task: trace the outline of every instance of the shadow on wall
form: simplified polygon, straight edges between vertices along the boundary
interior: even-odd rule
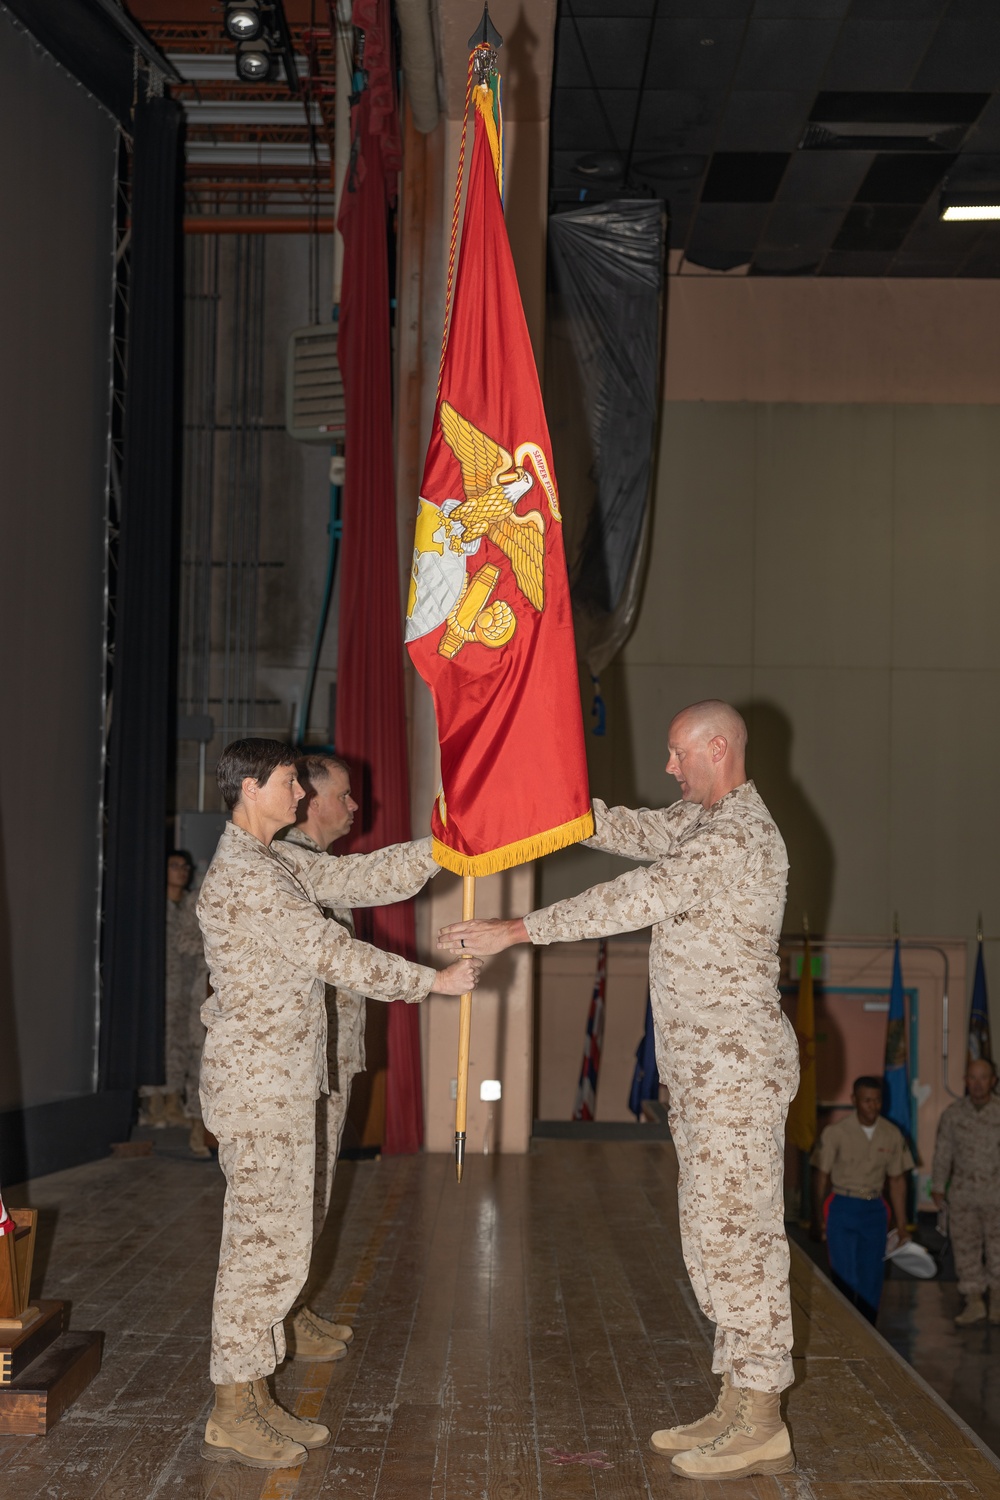
[[[537,121],[542,113],[535,59],[539,45],[539,34],[532,27],[522,5],[516,24],[505,37],[499,63],[504,77],[505,110],[512,120]],[[539,204],[545,200],[541,188],[543,170],[547,172],[547,161],[537,150],[517,151],[516,132],[513,147],[504,165],[505,208],[508,221],[513,222],[524,215],[531,224],[539,218]]]
[[[771,702],[751,702],[737,705],[747,722],[749,734],[748,768],[786,843],[790,868],[784,927],[789,932],[801,932],[804,914],[808,914],[809,928],[814,934],[826,934],[832,900],[835,865],[834,843],[792,770],[793,725],[785,713]]]
[[[0,1184],[21,1181],[25,1175],[25,1146],[23,1116],[20,1109],[22,1098],[17,1021],[14,1000],[13,963],[9,896],[6,883],[4,862],[0,859]],[[0,823],[0,851],[3,847],[2,827]]]

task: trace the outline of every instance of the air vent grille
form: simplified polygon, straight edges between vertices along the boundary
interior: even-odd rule
[[[345,429],[345,409],[343,385],[337,357],[337,324],[327,323],[293,330],[289,340],[286,385],[286,427],[290,435],[299,441],[328,443],[343,440]]]

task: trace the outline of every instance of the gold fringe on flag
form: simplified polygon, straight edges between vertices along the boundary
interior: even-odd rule
[[[457,874],[481,876],[498,873],[593,836],[595,830],[592,811],[553,829],[498,848],[482,855],[463,855],[434,838],[432,846],[433,857],[440,866]]]

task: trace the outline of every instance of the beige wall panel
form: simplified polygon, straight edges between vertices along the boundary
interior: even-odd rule
[[[757,278],[683,275],[670,277],[666,370],[667,401],[965,403],[1000,402],[1000,348],[995,335],[1000,319],[1000,282],[993,280],[944,280],[836,278]]]
[[[756,662],[773,666],[888,667],[891,633],[893,412],[884,406],[777,406],[754,407],[758,435],[756,497],[754,650]],[[743,414],[745,407],[712,407],[727,432],[734,412]]]
[[[898,672],[893,675],[891,789],[891,887],[902,930],[908,934],[944,933],[974,935],[977,913],[982,910],[987,931],[1000,932],[1000,779],[992,767],[983,775],[976,746],[984,747],[988,765],[1000,738],[1000,670],[989,672]]]
[[[997,586],[997,568],[1000,557],[1000,505],[998,501],[998,456],[1000,452],[1000,409],[993,406],[896,408],[896,439],[894,615],[894,655],[896,666],[908,668],[989,669],[1000,665],[1000,590]]]
[[[537,1016],[537,1118],[568,1121],[572,1118],[586,1037],[586,1028],[596,971],[598,945],[596,941],[552,945],[538,950],[539,1000]],[[597,1121],[634,1121],[627,1105],[634,1071],[636,1049],[643,1036],[648,982],[648,936],[612,940],[608,943],[605,1027],[596,1097]]]
[[[753,706],[747,713],[750,731],[749,768],[785,839],[791,861],[785,930],[800,932],[804,910],[814,932],[886,933],[890,919],[888,885],[890,731],[889,726],[889,672],[807,668],[803,669],[758,669],[754,677]]]
[[[532,1000],[533,954],[527,945],[490,959],[473,998],[467,1128],[467,1152],[482,1153],[488,1127],[490,1150],[526,1152],[531,1130],[533,1029]],[[457,1067],[459,1005],[456,1000],[433,997],[425,1003],[422,1033],[424,1072],[425,1150],[450,1152],[454,1146],[455,1104],[450,1091]],[[485,918],[521,915],[533,906],[533,865],[529,865],[476,881],[476,914]],[[433,881],[423,914],[422,930],[433,943],[439,926],[461,919],[462,883],[460,878],[444,871]],[[480,1084],[487,1079],[500,1079],[503,1092],[501,1101],[493,1107],[480,1101]],[[441,966],[445,957],[437,952],[432,961]]]
[[[629,662],[748,663],[752,659],[751,632],[754,578],[746,563],[754,547],[754,491],[755,411],[751,406],[720,407],[692,404],[667,404],[661,431],[651,544],[643,602],[635,632],[623,651]]]

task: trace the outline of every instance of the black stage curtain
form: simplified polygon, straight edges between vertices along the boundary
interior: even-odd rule
[[[131,129],[131,110],[134,86],[134,55],[131,43],[98,0],[4,0],[5,7],[30,31],[45,50],[83,84],[127,129]]]
[[[124,436],[123,502],[118,547],[118,586],[109,757],[108,822],[100,1079],[105,1089],[126,1088],[162,1081],[163,1049],[165,860],[167,848],[168,779],[173,735],[176,539],[179,498],[180,376],[182,109],[174,100],[155,98],[137,105],[134,133],[129,345]]]

